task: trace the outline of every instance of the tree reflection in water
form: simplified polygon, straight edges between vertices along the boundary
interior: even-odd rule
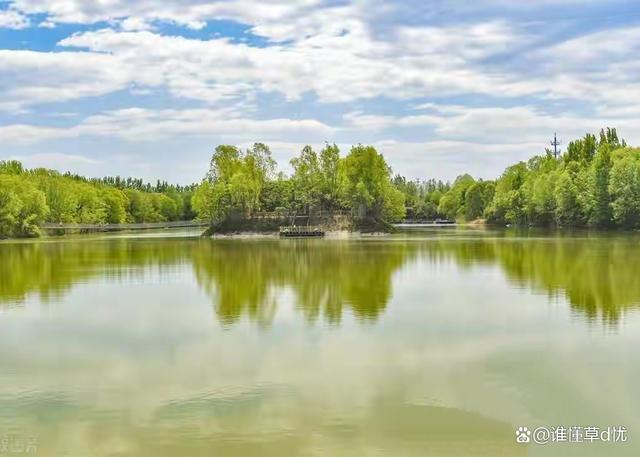
[[[432,267],[439,261],[452,261],[461,268],[498,265],[514,285],[554,296],[564,296],[572,308],[589,319],[601,319],[615,324],[627,309],[637,307],[640,302],[640,239],[633,235],[592,236],[574,237],[550,236],[535,238],[500,236],[453,237],[445,233],[435,236],[370,240],[258,240],[178,238],[112,238],[0,243],[0,306],[20,306],[30,294],[37,293],[43,302],[54,302],[61,299],[74,285],[97,278],[126,283],[153,267],[161,273],[179,268],[192,269],[199,285],[211,297],[218,319],[225,325],[231,325],[245,317],[268,326],[276,311],[280,292],[292,291],[297,307],[308,322],[325,321],[332,324],[340,323],[346,308],[361,322],[374,321],[384,312],[393,294],[393,275],[412,259]]]
[[[606,322],[616,323],[627,309],[637,308],[640,303],[640,257],[640,238],[632,235],[617,234],[609,236],[604,235],[577,237],[573,236],[529,238],[504,238],[456,240],[442,239],[428,249],[422,250],[422,254],[432,259],[439,257],[453,257],[458,265],[464,266],[481,265],[499,265],[510,281],[520,287],[525,287],[535,292],[544,292],[551,296],[564,297],[574,311],[590,319],[602,319]]]
[[[392,276],[407,260],[409,256],[417,252],[419,245],[410,243],[381,244],[368,242],[307,240],[285,240],[253,241],[221,240],[214,243],[205,243],[193,254],[193,262],[198,282],[214,299],[218,316],[224,324],[231,324],[237,321],[245,314],[263,324],[268,323],[274,314],[276,289],[289,289],[294,292],[297,305],[307,321],[314,322],[321,318],[332,324],[340,323],[345,307],[350,309],[356,318],[362,321],[372,321],[377,319],[385,309],[392,295]]]

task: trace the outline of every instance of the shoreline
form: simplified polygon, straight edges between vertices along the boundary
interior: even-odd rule
[[[400,227],[394,226],[394,230],[385,231],[379,230],[324,229],[325,233],[324,239],[339,239],[384,237],[399,233],[410,233],[414,231],[439,229],[448,230],[460,229],[465,230],[485,230],[510,231],[525,233],[534,232],[549,234],[594,234],[613,235],[617,234],[636,235],[640,233],[640,229],[625,229],[617,227],[592,228],[586,227],[563,227],[506,225],[472,221],[473,222],[458,223],[450,225],[408,225]],[[0,243],[45,240],[64,240],[100,237],[110,235],[114,237],[135,235],[140,236],[161,236],[177,232],[184,232],[184,230],[160,229],[149,229],[151,230],[95,231],[88,233],[68,233],[60,235],[44,235],[37,237],[14,237],[0,236]],[[225,239],[280,239],[278,230],[234,230],[211,232],[211,227],[202,231],[193,231],[193,236],[202,238]],[[305,239],[304,237],[289,239]]]
[[[249,231],[221,233],[216,233],[208,235],[203,234],[202,238],[223,239],[285,239],[289,240],[324,239],[344,239],[364,237],[382,237],[391,235],[393,233],[385,232],[369,232],[342,230],[334,230],[330,231],[326,231],[324,237],[303,237],[281,238],[279,232],[271,231],[267,232]]]

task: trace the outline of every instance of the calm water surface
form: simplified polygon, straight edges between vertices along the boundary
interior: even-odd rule
[[[127,235],[0,243],[0,455],[70,456],[489,456],[640,455],[640,236],[583,234],[565,236],[452,229],[440,229],[381,237],[314,240],[244,239],[202,239],[190,233]],[[630,441],[624,444],[515,444],[515,427],[520,426],[626,426]]]

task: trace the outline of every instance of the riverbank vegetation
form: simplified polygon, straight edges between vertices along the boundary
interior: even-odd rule
[[[395,177],[396,186],[403,191],[410,212],[419,218],[441,218],[469,221],[481,218],[490,223],[504,225],[568,227],[621,228],[636,228],[640,226],[640,149],[628,147],[625,141],[620,139],[615,129],[608,128],[597,135],[588,134],[583,138],[569,143],[565,154],[555,157],[551,151],[508,167],[496,181],[477,180],[466,174],[458,177],[451,185],[432,182],[407,182],[403,177]]]
[[[629,148],[625,141],[620,139],[615,129],[608,128],[597,135],[588,134],[583,138],[569,143],[566,153],[556,156],[550,151],[511,166],[496,180],[475,179],[468,174],[460,175],[452,184],[434,180],[412,181],[398,175],[392,178],[390,169],[382,155],[370,146],[357,145],[342,159],[337,145],[327,145],[318,153],[306,145],[298,156],[291,161],[293,174],[289,177],[277,172],[269,148],[262,143],[244,152],[233,146],[219,146],[213,156],[209,173],[194,195],[194,208],[200,217],[209,220],[223,220],[250,216],[255,211],[280,211],[287,214],[339,210],[348,211],[355,220],[397,221],[403,218],[430,220],[444,219],[465,222],[480,220],[499,225],[542,226],[564,227],[633,228],[640,226],[640,149]]]
[[[614,129],[608,128],[597,135],[587,134],[584,138],[570,142],[565,153],[556,157],[551,151],[508,167],[497,180],[476,179],[465,173],[451,183],[433,180],[412,181],[398,175],[394,176],[384,157],[372,146],[356,145],[343,157],[336,145],[327,144],[318,152],[308,145],[291,162],[292,173],[288,175],[278,170],[268,145],[257,143],[245,151],[231,145],[220,145],[215,150],[206,176],[199,185],[182,187],[159,182],[153,186],[138,179],[114,177],[91,179],[44,169],[27,170],[17,161],[0,162],[0,236],[32,236],[38,234],[38,226],[43,223],[107,223],[152,222],[197,218],[233,227],[234,221],[251,219],[257,213],[278,213],[285,217],[314,213],[346,213],[355,221],[372,221],[380,225],[406,218],[431,220],[442,219],[465,221],[483,220],[493,224],[530,226],[620,228],[640,228],[640,149],[628,147]]]
[[[39,234],[38,227],[44,223],[118,224],[123,223],[158,222],[172,220],[191,219],[196,217],[191,208],[191,197],[194,186],[181,187],[159,182],[154,185],[144,183],[139,179],[112,177],[97,179],[88,179],[77,175],[65,174],[46,169],[25,169],[19,161],[1,161],[0,166],[0,236],[10,237],[35,236]]]

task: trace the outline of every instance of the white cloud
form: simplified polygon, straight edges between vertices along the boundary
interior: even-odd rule
[[[530,69],[530,74],[524,76],[530,84],[537,87],[550,98],[567,98],[593,104],[597,106],[608,105],[631,105],[640,103],[640,80],[637,76],[640,71],[640,27],[635,26],[594,32],[562,42],[541,48],[522,57],[521,65],[524,70]]]
[[[355,132],[380,131],[391,130],[399,128],[431,128],[435,136],[443,139],[473,141],[493,144],[508,143],[531,143],[545,139],[554,132],[561,134],[564,138],[571,139],[582,137],[585,133],[598,131],[605,126],[617,127],[621,134],[633,143],[640,142],[640,137],[636,127],[640,122],[640,111],[634,110],[623,112],[624,116],[598,116],[554,115],[546,114],[529,106],[503,108],[499,107],[475,108],[447,105],[442,106],[430,105],[430,114],[424,114],[404,116],[374,115],[358,112],[347,113],[344,117],[346,127]]]
[[[29,18],[20,12],[13,9],[6,10],[0,10],[0,29],[4,28],[13,29],[22,29],[26,28],[30,26],[30,22]]]
[[[136,31],[153,30],[154,28],[150,21],[135,17],[130,17],[123,20],[119,23],[120,28],[125,31]]]
[[[297,17],[305,10],[319,5],[321,1],[311,0],[298,0],[294,2],[286,0],[215,0],[203,1],[165,0],[161,2],[154,0],[111,0],[107,2],[92,2],[84,0],[14,0],[12,4],[16,9],[29,14],[48,14],[48,21],[55,23],[70,23],[89,24],[99,22],[107,22],[123,18],[132,18],[138,21],[147,22],[157,20],[169,21],[196,29],[202,28],[207,20],[223,18],[250,24],[271,23]]]
[[[0,109],[9,110],[36,103],[64,101],[105,94],[126,88],[132,81],[135,70],[113,55],[84,52],[65,52],[51,53],[21,50],[0,50]]]
[[[223,140],[265,140],[277,138],[287,135],[292,136],[302,135],[312,137],[326,137],[332,135],[334,128],[314,120],[295,120],[283,118],[261,120],[237,117],[229,110],[206,110],[202,109],[174,110],[169,109],[156,111],[136,108],[130,108],[89,117],[73,129],[80,134],[118,137],[132,141],[153,141],[178,135],[197,135],[214,136]]]
[[[14,124],[10,125],[0,126],[0,143],[9,144],[24,145],[36,143],[46,140],[69,137],[75,136],[74,134],[64,129],[50,127],[30,125],[20,124]]]
[[[107,137],[137,142],[157,141],[182,136],[199,136],[214,137],[221,141],[265,141],[286,137],[300,136],[321,141],[333,135],[333,128],[315,120],[295,120],[283,118],[262,120],[238,117],[231,110],[211,110],[197,109],[177,110],[167,109],[158,111],[138,108],[129,108],[104,113],[88,117],[79,124],[68,128],[58,128],[29,125],[9,125],[0,127],[0,141],[12,144],[26,144],[61,138],[70,138],[82,136]]]
[[[394,173],[398,173],[412,179],[434,178],[452,181],[458,176],[465,173],[469,173],[476,177],[487,179],[495,179],[509,165],[543,152],[540,144],[523,142],[511,143],[481,143],[469,141],[437,141],[411,142],[391,140],[375,142],[376,149],[383,153],[388,163],[392,166]]]
[[[74,35],[60,42],[62,46],[85,49],[115,57],[113,64],[136,69],[130,78],[141,84],[165,85],[175,96],[207,101],[213,103],[229,98],[256,97],[257,92],[278,92],[290,100],[297,100],[306,92],[313,92],[323,102],[344,102],[380,96],[403,99],[415,97],[465,93],[489,93],[498,89],[503,93],[521,94],[528,91],[526,87],[505,77],[486,74],[473,66],[473,61],[503,51],[508,44],[520,38],[503,23],[491,23],[470,27],[463,38],[458,27],[399,29],[395,41],[381,41],[372,36],[363,22],[352,20],[325,28],[320,33],[302,38],[290,44],[260,48],[232,42],[226,39],[198,40],[162,35],[145,31],[132,33],[106,29]],[[329,25],[331,18],[321,18]],[[273,31],[278,35],[287,33]]]
[[[383,36],[375,35],[367,21],[366,1],[339,6],[320,7],[320,1],[299,2],[294,6],[285,2],[271,2],[268,9],[250,1],[212,2],[166,2],[160,7],[156,3],[115,1],[90,7],[79,1],[37,0],[15,4],[26,11],[48,11],[52,18],[67,21],[90,22],[101,20],[117,21],[119,29],[106,29],[77,34],[60,41],[61,46],[91,51],[79,53],[32,53],[39,67],[25,66],[26,55],[4,50],[6,65],[0,66],[0,74],[17,100],[23,104],[55,100],[52,89],[61,85],[60,99],[107,93],[130,86],[167,88],[174,97],[203,101],[213,106],[222,102],[256,100],[263,92],[275,92],[295,101],[308,91],[324,102],[346,102],[383,96],[400,100],[407,99],[474,94],[503,97],[523,96],[626,104],[640,101],[640,81],[632,77],[639,69],[640,27],[593,33],[559,44],[513,54],[524,43],[535,44],[537,38],[503,21],[495,20],[462,26],[397,26]],[[253,24],[253,31],[277,40],[291,39],[290,43],[264,47],[256,47],[222,38],[207,40],[190,39],[151,32],[153,20],[194,21],[227,16]],[[487,59],[509,54],[515,62],[485,64]],[[66,81],[79,85],[80,91],[64,90]],[[12,75],[33,75],[26,81],[11,79]],[[2,74],[12,67],[17,70],[7,76]],[[75,64],[82,70],[66,68]]]
[[[37,153],[21,156],[12,156],[11,159],[20,160],[27,168],[37,168],[68,169],[79,166],[94,165],[98,165],[103,162],[84,156],[71,154],[53,153]]]
[[[286,1],[229,0],[205,1],[170,0],[160,3],[151,0],[95,2],[76,0],[14,0],[12,11],[49,14],[47,21],[87,23],[109,21],[119,24],[119,30],[108,29],[75,35],[62,41],[60,45],[85,49],[111,56],[98,64],[100,71],[112,74],[115,67],[130,84],[165,86],[176,96],[215,103],[234,98],[255,98],[258,92],[278,92],[292,100],[299,99],[306,91],[313,92],[323,102],[345,102],[382,96],[399,99],[467,94],[482,94],[501,97],[532,96],[562,99],[640,101],[640,82],[633,76],[639,68],[640,27],[595,32],[551,46],[541,46],[538,50],[515,53],[524,44],[534,48],[539,38],[503,20],[489,20],[475,24],[427,26],[392,25],[391,31],[383,36],[373,33],[371,21],[393,7],[377,1],[358,1],[330,6],[320,0]],[[291,40],[287,45],[258,48],[222,39],[193,40],[150,33],[153,21],[164,20],[199,28],[208,20],[226,18],[249,24],[254,32],[276,41]],[[486,65],[485,59],[510,53],[512,61]],[[113,91],[111,78],[97,82],[103,86],[97,93]],[[75,81],[84,82],[82,72]],[[494,7],[505,2],[492,1]],[[42,66],[58,64],[52,61]]]
[[[421,58],[426,54],[433,54],[437,56],[449,55],[453,60],[459,60],[462,65],[465,61],[481,59],[512,50],[516,46],[531,38],[500,21],[493,21],[463,26],[430,27],[420,26],[399,28],[396,32],[397,40],[404,50],[404,56],[410,55]]]

